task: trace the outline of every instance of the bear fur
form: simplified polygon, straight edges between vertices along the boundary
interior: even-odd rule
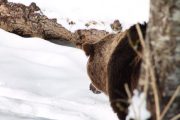
[[[137,52],[143,53],[142,52],[142,48],[139,40],[139,36],[136,29],[135,25],[134,25],[125,31],[117,34],[111,34],[105,37],[97,42],[93,43],[84,43],[82,47],[86,54],[89,58],[87,65],[87,68],[88,74],[92,82],[90,86],[91,90],[95,93],[100,93],[97,91],[100,91],[104,93],[109,96],[109,100],[114,111],[117,115],[119,119],[124,120],[127,114],[128,102],[128,97],[124,86],[125,86],[126,83],[130,89],[131,93],[135,89],[138,83],[138,81],[140,73],[141,63],[142,61],[140,56],[138,56]],[[146,28],[146,24],[140,24],[141,32],[142,30],[143,37],[145,37]]]
[[[107,36],[101,40],[97,42],[92,44],[86,43],[83,45],[83,49],[85,52],[87,56],[89,56],[88,62],[87,65],[87,71],[90,78],[93,86],[95,87],[93,88],[97,88],[97,90],[104,92],[106,94],[108,94],[107,79],[107,67],[109,58],[111,53],[110,54],[109,46],[112,42],[112,37],[113,39],[114,35],[109,35]]]
[[[129,103],[128,102],[128,97],[127,93],[125,89],[125,84],[127,84],[130,90],[131,94],[136,87],[137,87],[140,74],[142,59],[137,53],[137,52],[142,53],[142,47],[140,43],[139,37],[135,24],[134,26],[127,30],[125,34],[126,34],[116,47],[112,54],[108,63],[107,74],[108,72],[108,87],[109,99],[112,107],[115,113],[117,113],[119,119],[124,120],[125,120],[128,110]],[[146,28],[147,24],[142,24],[144,25],[140,25],[141,30],[144,38],[145,39]]]

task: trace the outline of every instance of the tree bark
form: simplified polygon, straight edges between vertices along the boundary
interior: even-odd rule
[[[148,57],[145,57],[145,59],[149,59],[151,65],[154,72],[155,81],[157,86],[155,86],[155,89],[157,89],[159,98],[157,99],[151,95],[153,94],[152,85],[150,88],[152,88],[149,92],[148,97],[151,98],[150,100],[151,105],[156,104],[159,105],[155,102],[159,102],[160,106],[159,111],[157,107],[158,106],[153,107],[151,106],[151,110],[153,118],[153,119],[164,120],[169,120],[173,117],[180,113],[180,87],[179,89],[180,83],[180,1],[178,0],[151,0],[150,7],[150,19],[148,24],[148,28],[146,38],[146,47],[144,51],[144,56],[148,50],[149,54],[150,53]],[[164,110],[168,102],[173,95],[176,89],[177,90],[179,91],[175,98],[175,99],[168,109],[167,113]],[[144,72],[142,72],[141,77],[141,81],[142,81],[146,78]],[[152,76],[149,76],[150,81],[149,82],[151,85],[152,81]],[[143,66],[144,70],[146,70],[145,65],[146,67],[145,63]],[[152,98],[155,99],[157,100],[152,100]]]
[[[34,3],[32,3],[28,6],[22,5],[24,4],[14,3],[8,2],[4,0],[0,0],[0,27],[5,30],[9,32],[17,34],[24,37],[39,37],[50,41],[59,44],[68,43],[68,41],[70,45],[72,43],[75,41],[75,37],[71,32],[67,30],[61,25],[56,22],[56,19],[50,19],[41,13],[40,8]]]
[[[60,24],[59,23],[58,24],[56,19],[50,19],[42,13],[42,12],[38,6],[34,3],[32,3],[28,6],[22,5],[24,4],[8,2],[7,0],[0,0],[0,28],[1,28],[9,32],[14,33],[23,37],[37,37],[42,38],[49,41],[57,44],[69,46],[74,47],[82,48],[82,44],[87,43],[91,43],[96,42],[103,38],[104,37],[109,34],[108,32],[101,30],[92,29],[88,30],[78,30],[74,33],[73,33],[69,31]]]

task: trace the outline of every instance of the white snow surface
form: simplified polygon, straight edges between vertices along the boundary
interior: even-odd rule
[[[148,21],[149,15],[149,0],[45,0],[9,0],[9,1],[21,3],[28,5],[32,2],[35,2],[41,9],[44,14],[51,18],[57,18],[58,22],[59,23],[63,25],[64,27],[73,32],[78,29],[87,29],[94,28],[111,32],[113,32],[111,28],[110,29],[110,25],[114,20],[118,19],[122,24],[124,29],[125,29],[134,24],[138,22],[142,23],[146,21]],[[76,23],[73,25],[69,25],[68,22],[72,21]],[[90,26],[88,27],[85,26],[86,23],[90,23]],[[96,25],[93,25],[94,21],[95,21]]]
[[[134,94],[131,101],[131,104],[128,109],[128,117],[127,115],[126,120],[132,120],[130,119],[141,120],[148,120],[146,119],[150,118],[151,114],[150,113],[147,109],[146,107],[147,107],[145,94],[144,93],[140,93],[136,90],[134,90]]]
[[[104,94],[97,95],[93,94],[89,89],[90,80],[89,79],[86,72],[86,66],[87,58],[81,50],[69,47],[60,46],[38,38],[23,38],[0,29],[0,74],[0,120],[107,120],[111,119],[116,120],[116,115],[112,111],[109,104],[108,99]]]

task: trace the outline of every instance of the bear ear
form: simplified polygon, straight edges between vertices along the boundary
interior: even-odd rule
[[[94,44],[90,43],[84,43],[82,46],[82,48],[85,52],[86,55],[89,56],[93,54],[94,52]]]

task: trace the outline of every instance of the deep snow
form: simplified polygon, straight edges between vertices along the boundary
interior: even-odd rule
[[[18,36],[4,31],[0,29],[0,37],[1,35],[0,44],[0,111],[0,119],[7,120],[29,120],[33,119],[42,120],[50,119],[61,120],[96,120],[111,119],[115,120],[116,118],[109,105],[108,100],[106,96],[102,94],[98,95],[93,94],[89,89],[89,85],[90,81],[87,75],[86,70],[86,66],[87,58],[84,54],[83,51],[73,48],[56,45],[47,41],[37,38],[22,38]]]

